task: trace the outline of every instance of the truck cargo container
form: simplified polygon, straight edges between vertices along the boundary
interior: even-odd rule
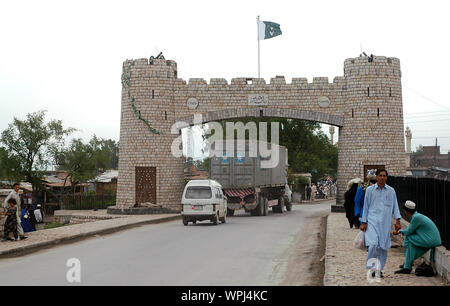
[[[289,188],[287,184],[287,149],[283,146],[262,142],[251,143],[256,150],[255,151],[249,150],[249,141],[245,143],[245,150],[238,151],[235,142],[234,153],[231,157],[225,154],[221,157],[212,157],[210,164],[210,178],[220,183],[227,198],[227,207],[228,215],[233,215],[235,210],[242,209],[256,216],[264,216],[268,214],[268,209],[272,207],[272,212],[281,213],[285,210],[291,211],[292,204],[288,196],[289,192]],[[260,145],[263,145],[272,151],[273,156],[263,157],[268,154],[261,154]],[[270,167],[266,167],[272,157],[273,163]],[[276,156],[278,151],[278,159]]]

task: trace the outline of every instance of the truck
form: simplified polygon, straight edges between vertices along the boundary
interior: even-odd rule
[[[211,157],[209,178],[215,180],[221,184],[224,193],[227,199],[227,215],[232,216],[236,210],[242,209],[254,216],[266,216],[270,207],[274,213],[283,213],[284,210],[291,211],[292,206],[291,195],[287,181],[287,149],[283,146],[267,143],[262,143],[273,152],[278,151],[278,161],[269,167],[267,165],[273,156],[263,157],[268,154],[261,154],[260,148],[261,142],[256,142],[257,152],[250,154],[255,156],[250,156],[249,151],[249,141],[245,142],[245,155],[242,148],[240,154],[235,144],[234,148],[234,152],[233,156],[225,154],[221,157]]]

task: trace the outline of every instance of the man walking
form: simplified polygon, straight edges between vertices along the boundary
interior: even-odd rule
[[[403,208],[405,213],[410,219],[411,221],[408,227],[404,230],[397,230],[393,232],[394,235],[403,234],[405,238],[403,245],[405,248],[405,258],[404,263],[401,267],[401,270],[396,271],[395,274],[410,274],[414,260],[420,257],[431,249],[430,256],[430,262],[434,262],[434,257],[435,247],[441,245],[441,241],[440,234],[438,229],[432,220],[416,211],[416,204],[411,201],[406,201]]]
[[[6,198],[4,202],[4,207],[8,209],[8,202],[11,198],[15,200],[16,204],[17,230],[17,232],[21,239],[22,240],[27,238],[29,238],[24,236],[24,232],[22,227],[21,224],[21,203],[19,193],[20,186],[18,183],[14,183],[16,184],[13,184],[13,189],[9,195]]]
[[[307,185],[306,190],[306,200],[309,201],[310,201],[311,197],[311,194],[312,190],[310,186],[311,185]]]
[[[365,244],[368,248],[368,253],[366,267],[368,269],[376,268],[377,277],[383,277],[382,271],[387,260],[388,250],[391,246],[390,232],[391,228],[392,217],[396,218],[395,230],[397,231],[401,229],[400,221],[401,217],[398,206],[396,194],[394,189],[386,184],[388,173],[385,169],[378,169],[376,172],[377,184],[368,187],[365,194],[363,212],[360,229],[365,232]]]

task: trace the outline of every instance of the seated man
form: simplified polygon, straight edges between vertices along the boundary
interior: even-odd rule
[[[404,230],[396,231],[392,232],[395,236],[401,233],[406,237],[403,244],[405,248],[405,258],[404,263],[401,267],[402,269],[395,272],[395,274],[410,274],[414,260],[420,257],[431,249],[430,261],[434,262],[434,247],[441,245],[441,240],[439,231],[432,220],[416,211],[416,204],[411,201],[406,201],[403,208],[406,215],[411,218],[410,225]]]

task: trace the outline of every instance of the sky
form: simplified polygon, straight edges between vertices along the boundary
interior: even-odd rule
[[[177,1],[173,0],[157,1],[0,1],[0,132],[16,117],[24,120],[27,113],[47,109],[47,119],[61,119],[65,126],[80,129],[71,136],[88,140],[94,135],[119,141],[120,133],[121,76],[122,64],[126,59],[148,58],[162,52],[165,58],[177,61],[178,76],[186,81],[190,78],[225,78],[230,82],[233,77],[257,77],[257,36],[256,17],[260,15],[261,20],[279,23],[283,34],[274,38],[261,41],[261,76],[268,84],[273,76],[283,75],[289,84],[294,77],[306,77],[310,83],[313,77],[328,77],[331,83],[336,76],[343,76],[344,59],[359,56],[362,50],[369,54],[399,58],[401,62],[404,120],[413,133],[412,150],[421,145],[434,145],[436,136],[443,154],[450,150],[450,97],[448,72],[450,72],[449,7],[448,1],[282,1],[233,1]],[[328,135],[328,126],[324,125],[323,130]],[[195,145],[197,151],[202,145]]]

